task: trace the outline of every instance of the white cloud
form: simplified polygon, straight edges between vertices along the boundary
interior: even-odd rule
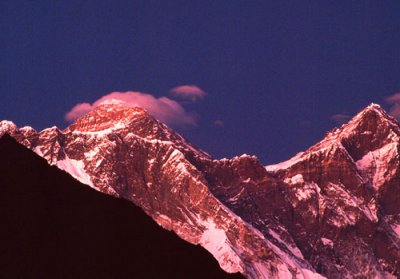
[[[177,98],[190,101],[192,102],[196,102],[201,99],[203,99],[206,95],[206,94],[202,89],[195,85],[182,85],[172,88],[170,91],[171,96]]]
[[[214,125],[216,126],[220,126],[220,127],[224,126],[225,123],[223,123],[225,122],[219,119],[218,119],[214,121]]]
[[[66,121],[71,122],[86,114],[90,111],[92,110],[92,105],[88,103],[80,103],[76,105],[70,110],[70,111],[66,113],[65,118]]]
[[[385,101],[389,104],[393,104],[400,103],[400,92],[399,92],[385,98]]]
[[[351,116],[347,114],[341,113],[339,114],[335,114],[331,116],[331,119],[338,124],[342,124],[346,122],[351,119]]]
[[[197,118],[195,114],[187,111],[178,102],[166,97],[157,98],[147,93],[135,92],[130,91],[128,92],[113,92],[106,95],[91,104],[87,103],[80,103],[74,106],[65,116],[66,121],[71,122],[84,115],[103,102],[107,100],[113,99],[121,101],[128,106],[136,107],[137,106],[145,109],[153,116],[161,121],[173,126],[191,126],[196,125]]]
[[[400,120],[400,92],[399,92],[385,98],[386,103],[390,104],[391,106],[391,108],[389,110],[389,114],[396,118],[396,119]]]

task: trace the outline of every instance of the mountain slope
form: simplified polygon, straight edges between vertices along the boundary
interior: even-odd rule
[[[206,180],[201,170],[202,166],[212,160],[207,154],[194,148],[180,136],[155,119],[142,109],[127,107],[121,104],[111,104],[107,103],[99,106],[63,131],[53,127],[38,133],[29,127],[19,129],[11,122],[0,122],[0,133],[7,131],[20,142],[42,156],[51,164],[65,170],[82,182],[102,192],[129,200],[139,206],[160,225],[169,230],[173,230],[178,236],[191,243],[201,245],[214,255],[223,269],[228,272],[240,272],[251,278],[287,276],[291,274],[297,274],[298,278],[305,278],[305,274],[313,274],[313,268],[307,263],[288,259],[283,255],[256,229],[250,224],[244,221],[223,204],[211,193]]]
[[[170,278],[240,278],[240,275],[229,275],[220,269],[216,260],[203,249],[186,243],[171,232],[166,231],[157,225],[141,210],[129,202],[102,194],[81,184],[64,172],[50,166],[35,154],[20,145],[5,134],[0,140],[0,218],[2,226],[0,233],[0,269],[2,278]]]
[[[102,104],[63,131],[55,127],[38,132],[28,127],[19,129],[11,122],[0,122],[0,133],[7,131],[20,142],[46,159],[49,163],[65,170],[82,182],[102,192],[132,201],[166,229],[175,231],[180,237],[192,243],[199,243],[216,257],[222,268],[230,272],[241,272],[250,278],[320,278],[324,275],[329,278],[359,277],[364,278],[389,278],[400,275],[399,265],[400,259],[399,249],[400,207],[399,138],[400,132],[399,124],[377,105],[372,104],[343,126],[327,134],[323,140],[290,160],[273,166],[263,167],[256,157],[244,155],[230,159],[214,160],[207,154],[192,146],[180,136],[139,108],[132,108],[119,104]]]
[[[303,257],[319,272],[330,278],[359,277],[366,278],[391,278],[392,274],[400,277],[400,237],[399,194],[400,188],[399,161],[399,127],[396,121],[385,113],[378,105],[372,104],[356,116],[347,124],[331,132],[320,142],[289,160],[263,169],[255,158],[246,156],[223,161],[217,161],[208,168],[210,186],[219,198],[237,214],[262,231],[264,235],[273,237],[276,233],[289,250],[298,249]]]

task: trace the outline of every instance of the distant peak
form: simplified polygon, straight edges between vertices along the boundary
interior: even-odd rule
[[[350,133],[356,133],[356,134],[369,132],[374,134],[377,132],[381,132],[384,130],[393,130],[398,131],[399,127],[395,119],[388,114],[379,104],[371,103],[350,120],[348,123],[344,124],[341,128],[337,129],[332,133],[337,134],[342,134],[346,135]]]
[[[371,103],[358,114],[360,114],[373,111],[374,112],[376,112],[387,118],[389,118],[388,114],[387,113],[380,105],[375,103]]]
[[[324,139],[309,149],[311,151],[316,151],[336,143],[341,143],[354,160],[359,160],[362,156],[371,151],[378,149],[387,144],[397,140],[400,135],[400,131],[399,126],[395,119],[386,113],[386,112],[379,104],[371,103],[348,122],[340,127],[328,133]]]
[[[387,122],[392,126],[397,126],[396,123],[395,119],[389,115],[388,114],[380,105],[375,103],[372,103],[369,105],[356,115],[346,126],[350,125],[354,125],[356,123],[368,121],[369,122],[375,122],[376,126],[380,122]]]
[[[319,152],[326,152],[346,150],[349,155],[356,161],[360,159],[369,152],[382,147],[389,143],[396,141],[400,138],[400,129],[396,120],[388,114],[379,104],[371,103],[357,114],[348,122],[340,127],[328,132],[324,138],[319,142],[311,147],[306,151],[298,154],[289,160],[272,166],[267,166],[267,171],[274,172],[288,168],[308,157],[310,153]]]

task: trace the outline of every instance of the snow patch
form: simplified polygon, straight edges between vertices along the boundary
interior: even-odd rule
[[[25,126],[21,128],[20,127],[19,131],[24,134],[31,133],[36,133],[36,130],[29,126]]]
[[[284,181],[285,183],[290,184],[299,184],[304,183],[304,180],[302,175],[300,174],[298,174],[290,178],[286,178]]]
[[[112,99],[107,99],[99,103],[98,106],[102,105],[117,104],[126,104],[126,102],[121,100],[110,98]]]
[[[327,278],[315,272],[308,269],[303,268],[302,271],[303,275],[302,273],[304,279],[325,279]]]
[[[276,265],[277,270],[273,273],[269,270],[267,265],[264,263],[256,262],[258,263],[253,264],[254,270],[256,274],[254,274],[254,278],[266,279],[271,278],[293,278],[292,274],[289,270],[286,265],[282,264]]]
[[[333,241],[327,238],[322,237],[321,240],[324,246],[330,246],[332,249],[333,245]]]
[[[301,252],[297,246],[293,246],[286,242],[282,240],[280,236],[275,231],[271,230],[269,230],[269,233],[279,242],[285,246],[288,250],[292,252],[292,254],[301,259],[305,259],[304,258]]]
[[[206,229],[200,239],[200,244],[210,252],[218,261],[220,265],[225,271],[233,273],[238,271],[242,272],[244,270],[238,270],[238,267],[242,268],[241,265],[241,260],[238,256],[233,250],[224,230],[217,227],[215,223],[211,220],[206,220],[208,221],[203,221],[202,225],[204,225]]]
[[[2,120],[4,121],[0,121],[0,136],[8,132],[14,133],[17,129],[16,125],[12,122],[7,120]]]
[[[392,143],[388,144],[379,149],[369,152],[356,162],[356,166],[361,172],[365,174],[371,179],[372,185],[376,190],[385,183],[386,180],[391,178],[396,172],[396,168],[389,169],[388,166],[391,159],[397,156],[397,142]]]
[[[235,203],[233,202],[237,202],[240,197],[243,193],[245,189],[244,186],[237,194],[228,200],[228,202]]]
[[[393,275],[394,274],[387,273],[389,272],[384,272],[383,275],[384,273],[384,278],[387,279],[398,279],[398,277]]]
[[[100,153],[98,148],[97,147],[94,149],[84,153],[85,156],[87,160],[92,160],[96,155]]]
[[[364,131],[360,134],[365,135],[370,135],[373,133],[370,131]]]
[[[37,146],[35,147],[31,150],[41,157],[44,157],[43,153],[40,148],[41,147]]]
[[[71,175],[76,179],[84,184],[88,185],[93,188],[97,189],[93,184],[89,175],[85,172],[84,167],[84,163],[83,161],[70,159],[67,155],[65,155],[65,159],[56,162],[57,167],[65,171]]]
[[[276,268],[278,269],[278,274],[274,274],[268,277],[260,277],[263,278],[289,278],[316,279],[320,279],[327,278],[314,271],[308,269],[301,266],[296,262],[294,258],[290,257],[278,247],[269,241],[267,241],[269,245],[272,249],[280,258],[283,263],[281,264],[276,264]],[[296,269],[296,274],[297,275],[293,276],[288,267],[292,270]]]
[[[265,169],[269,172],[275,172],[281,170],[287,169],[302,160],[302,156],[304,153],[305,152],[300,152],[292,158],[286,161],[273,165],[266,166]]]
[[[393,225],[392,226],[392,227],[394,231],[400,239],[400,222],[399,224]]]
[[[296,190],[295,194],[297,198],[299,201],[306,200],[310,199],[316,192],[316,184],[312,183],[306,183],[301,187],[297,187]]]
[[[75,134],[93,135],[101,137],[108,135],[115,131],[126,127],[126,125],[125,124],[121,122],[117,122],[112,126],[111,127],[107,126],[107,128],[96,130],[98,131],[87,131],[73,130],[72,133]]]

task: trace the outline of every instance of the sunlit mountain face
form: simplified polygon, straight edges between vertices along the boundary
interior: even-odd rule
[[[23,145],[83,183],[101,192],[130,202],[138,206],[158,224],[190,243],[201,245],[217,260],[221,269],[229,273],[240,273],[249,278],[393,278],[400,276],[400,193],[399,124],[378,105],[372,103],[343,126],[327,133],[325,138],[307,150],[284,162],[264,167],[255,156],[244,155],[230,159],[215,160],[208,154],[200,150],[141,108],[126,106],[122,103],[109,102],[96,107],[64,130],[54,127],[38,132],[29,127],[18,128],[10,121],[0,122],[0,135],[7,133]]]
[[[49,166],[47,162],[6,135],[0,139],[0,210],[2,229],[0,233],[1,255],[1,278],[242,278],[241,274],[228,274],[220,268],[217,261],[203,248],[189,244],[172,233],[165,230],[159,226],[139,208],[130,202],[112,197],[96,191],[74,179],[68,174],[53,166]]]

